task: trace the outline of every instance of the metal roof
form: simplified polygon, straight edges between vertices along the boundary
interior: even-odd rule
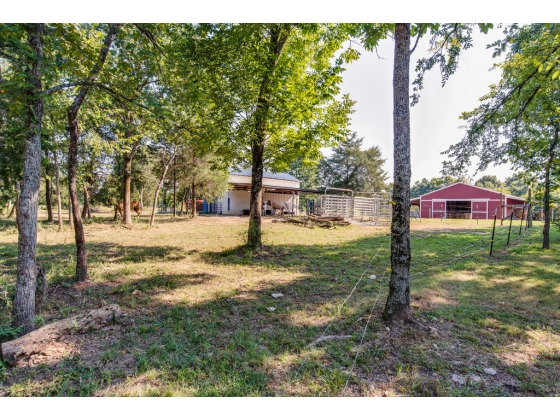
[[[287,173],[275,173],[264,171],[263,178],[279,179],[284,180],[299,182],[301,182],[291,175]],[[252,177],[252,169],[240,169],[242,170],[231,169],[229,172],[230,175],[238,175]]]
[[[466,184],[461,182],[457,182],[447,186],[442,187],[433,191],[431,191],[420,196],[421,197],[411,198],[411,202],[412,201],[418,200],[425,196],[454,186],[461,185],[483,190],[497,194],[500,194],[500,192],[489,189],[482,187],[478,187],[480,186]],[[503,193],[504,197],[522,201],[526,201],[525,199],[520,197],[514,196],[510,194]]]

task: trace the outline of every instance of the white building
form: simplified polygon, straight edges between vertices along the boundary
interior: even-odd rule
[[[286,203],[290,212],[298,213],[299,203],[299,193],[306,190],[301,189],[299,180],[287,173],[278,173],[264,172],[263,177],[263,202],[272,201]],[[221,213],[227,215],[238,215],[249,214],[250,206],[250,194],[252,173],[251,169],[244,169],[239,171],[235,170],[231,170],[229,176],[229,190],[218,201],[221,205]]]

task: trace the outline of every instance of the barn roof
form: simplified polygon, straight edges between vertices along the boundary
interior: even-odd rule
[[[474,185],[465,184],[465,183],[458,182],[438,189],[427,193],[420,196],[421,197],[412,198],[411,201],[418,201],[423,197],[429,194],[431,194],[459,185],[467,186],[473,188],[493,193],[497,194],[501,193],[499,192],[485,188]],[[523,198],[504,193],[504,197],[505,197],[516,200],[525,201],[527,201]]]
[[[300,182],[298,179],[287,173],[276,173],[264,171],[263,176],[265,178],[278,179],[290,181]],[[230,175],[252,176],[252,169],[240,169],[242,170],[231,169],[229,172]]]

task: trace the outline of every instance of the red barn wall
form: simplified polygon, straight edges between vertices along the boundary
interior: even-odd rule
[[[438,191],[431,192],[421,197],[421,217],[424,218],[445,216],[446,201],[437,201],[437,200],[460,201],[472,201],[472,210],[471,217],[482,219],[492,218],[496,213],[500,218],[500,193],[483,189],[465,184],[456,184]],[[525,201],[511,198],[507,199],[504,193],[503,198],[503,204],[506,206],[516,205],[521,206],[525,204]],[[508,217],[511,213],[511,209],[504,208],[504,217]]]

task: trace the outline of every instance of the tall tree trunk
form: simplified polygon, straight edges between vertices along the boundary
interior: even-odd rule
[[[175,158],[173,169],[173,218],[176,218],[177,214],[176,215],[177,201],[176,182],[176,160]]]
[[[286,24],[277,24],[271,31],[270,35],[267,68],[261,83],[255,114],[255,132],[251,142],[252,162],[252,174],[250,198],[250,213],[247,246],[254,251],[259,250],[262,246],[261,216],[262,202],[262,183],[264,168],[264,155],[266,139],[267,135],[266,128],[268,122],[270,107],[269,101],[271,90],[270,82],[279,59],[281,55],[290,32],[290,27]]]
[[[62,213],[61,199],[60,184],[59,180],[60,176],[60,172],[59,168],[57,154],[56,149],[53,153],[55,168],[55,178],[57,197],[58,224],[59,231],[62,231],[63,228]]]
[[[31,50],[27,57],[25,76],[27,87],[25,91],[27,104],[26,109],[26,123],[25,146],[23,170],[23,181],[18,202],[17,220],[18,226],[18,250],[16,292],[13,307],[13,327],[19,328],[18,335],[24,335],[34,330],[36,279],[37,275],[36,256],[37,234],[37,209],[40,185],[41,167],[41,134],[43,111],[43,101],[40,95],[42,88],[43,34],[45,24],[27,24],[28,44]]]
[[[89,201],[89,192],[86,185],[85,184],[83,188],[84,200],[84,205],[82,210],[81,217],[82,219],[91,218],[90,208]]]
[[[72,202],[70,196],[68,199],[68,207],[69,225],[70,229],[74,229],[74,224],[72,212]]]
[[[544,216],[543,239],[543,249],[550,249],[550,235],[551,213],[550,203],[551,181],[550,177],[556,153],[556,149],[559,142],[559,131],[558,126],[555,126],[554,139],[552,144],[549,149],[549,157],[545,167],[544,203]]]
[[[9,198],[7,204],[6,213],[7,211],[7,216],[8,218],[12,216],[9,215],[12,213],[13,206],[12,208],[12,202],[11,198]]]
[[[186,197],[187,192],[187,188],[185,188],[182,200],[181,201],[181,205],[180,209],[179,216],[182,216],[183,212],[184,205]]]
[[[89,86],[85,85],[80,89],[73,102],[67,109],[69,135],[70,135],[68,167],[69,190],[74,224],[75,239],[77,251],[76,268],[76,281],[83,281],[88,279],[87,266],[87,254],[83,226],[79,209],[79,204],[77,192],[77,165],[79,134],[78,115],[80,109],[89,91]],[[108,32],[105,38],[103,46],[96,63],[90,72],[88,82],[93,83],[97,78],[106,60],[110,48],[116,35],[119,25],[110,23]]]
[[[134,157],[137,150],[140,145],[139,139],[134,145],[130,153],[124,153],[124,178],[123,201],[123,223],[129,226],[132,225],[131,206],[131,189],[132,167],[132,162]],[[128,133],[127,137],[131,136]]]
[[[139,196],[140,208],[143,209],[143,191],[144,187],[142,184],[140,187]]]
[[[196,200],[196,177],[197,157],[193,150],[193,155],[192,168],[193,178],[191,183],[192,203],[192,217],[195,218],[197,217]]]
[[[193,181],[191,186],[192,190],[192,217],[195,218],[197,217],[196,200],[196,185],[195,181]]]
[[[411,260],[410,237],[410,182],[411,174],[410,151],[410,123],[409,90],[410,38],[410,24],[404,23],[397,23],[395,29],[395,48],[393,86],[394,108],[393,122],[394,130],[394,165],[393,210],[391,230],[391,276],[389,286],[389,293],[384,312],[385,318],[392,322],[396,319],[411,319],[410,300],[410,264]]]
[[[49,175],[47,175],[45,179],[45,187],[47,211],[48,215],[47,222],[53,222],[53,218],[52,199],[52,186],[51,179]]]
[[[262,183],[264,168],[264,132],[259,133],[257,130],[257,139],[252,146],[252,175],[250,197],[250,215],[248,237],[248,247],[253,250],[259,250],[262,246],[261,216],[262,202]]]
[[[164,162],[164,165],[161,178],[157,186],[154,194],[154,198],[151,216],[150,221],[150,226],[153,226],[155,222],[155,214],[157,203],[158,197],[161,189],[162,189],[166,174],[171,163],[175,157],[177,149],[175,147],[171,156],[167,163]]]
[[[16,199],[8,214],[7,218],[12,218],[14,215],[15,214],[18,203],[18,201],[19,193],[16,193]]]

